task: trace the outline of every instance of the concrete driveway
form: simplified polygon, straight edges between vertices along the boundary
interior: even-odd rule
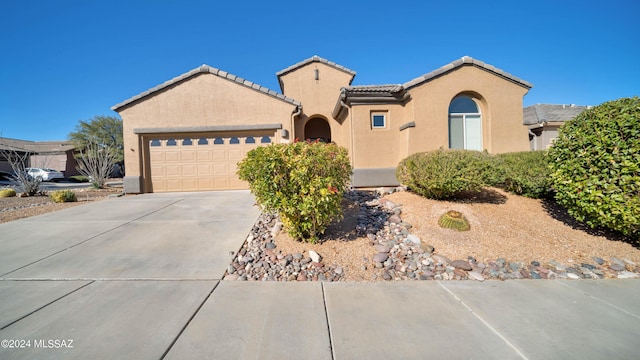
[[[501,282],[443,281],[375,283],[269,282],[241,282],[219,281],[230,260],[229,252],[238,250],[259,214],[248,191],[168,194],[153,194],[107,200],[54,213],[0,225],[0,359],[8,359],[350,359],[554,359],[624,359],[637,358],[637,338],[640,331],[640,280],[588,280],[578,281],[526,280]]]

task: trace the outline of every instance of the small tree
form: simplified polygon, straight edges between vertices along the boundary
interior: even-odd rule
[[[99,189],[104,188],[107,179],[114,169],[118,158],[118,151],[112,146],[95,140],[93,141],[88,141],[83,148],[80,148],[76,158],[78,163],[77,170],[83,175],[89,178],[94,187]]]
[[[123,130],[122,120],[118,118],[109,116],[95,116],[89,120],[80,120],[74,131],[68,134],[68,139],[74,143],[77,149],[83,149],[91,143],[96,143],[96,139],[100,141],[97,143],[101,146],[107,146],[115,150],[115,161],[122,166],[124,161]]]
[[[12,181],[14,184],[21,188],[23,192],[31,196],[35,195],[39,192],[40,184],[43,179],[31,177],[27,172],[26,168],[32,153],[26,150],[22,150],[0,149],[0,155],[7,159],[15,175],[14,179]]]

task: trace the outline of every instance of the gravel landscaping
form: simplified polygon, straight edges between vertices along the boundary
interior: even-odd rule
[[[2,223],[56,211],[71,207],[105,199],[110,195],[114,195],[122,193],[122,188],[114,188],[98,189],[84,188],[72,190],[76,193],[77,202],[59,203],[54,202],[46,195],[23,197],[18,196],[5,198],[0,198],[0,223]]]
[[[454,202],[430,200],[408,192],[395,189],[381,189],[377,191],[351,191],[344,199],[345,219],[328,229],[320,244],[308,244],[293,240],[282,231],[277,216],[265,213],[259,218],[241,249],[229,266],[224,280],[315,281],[444,280],[469,279],[479,281],[490,279],[577,279],[640,278],[640,250],[618,234],[588,229],[571,220],[565,212],[551,201],[534,200],[506,193],[498,189],[487,189],[480,193],[469,193]],[[440,228],[437,224],[439,216],[449,210],[455,210],[464,214],[471,222],[471,230],[463,232]]]

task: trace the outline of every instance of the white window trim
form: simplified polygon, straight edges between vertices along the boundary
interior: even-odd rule
[[[386,129],[388,126],[388,112],[386,111],[372,111],[370,115],[370,123],[371,129]],[[382,116],[383,118],[383,126],[375,126],[374,121],[374,117],[377,116]]]

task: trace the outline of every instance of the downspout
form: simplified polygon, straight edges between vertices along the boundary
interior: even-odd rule
[[[533,151],[535,151],[537,150],[536,141],[537,136],[530,130],[532,129],[528,129],[528,131],[529,135],[533,136]]]
[[[302,112],[302,105],[298,105],[294,111],[292,112],[291,121],[291,133],[289,136],[289,142],[292,142],[290,138],[294,136],[295,128],[295,118],[299,116]],[[295,136],[294,139],[295,141]]]

